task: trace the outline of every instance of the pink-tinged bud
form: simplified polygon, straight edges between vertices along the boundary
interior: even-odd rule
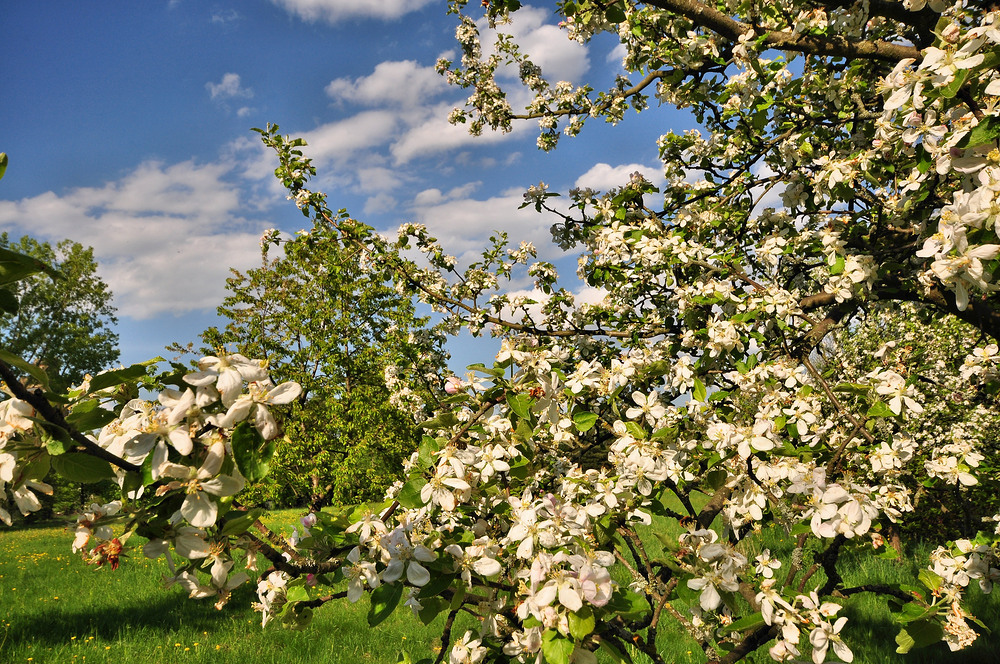
[[[444,390],[448,395],[454,395],[460,392],[464,386],[464,382],[456,376],[452,376],[447,379]]]
[[[307,587],[311,587],[315,586],[318,582],[317,578],[315,574],[310,573],[306,575],[306,579],[305,584]]]
[[[300,518],[300,521],[304,528],[309,529],[317,523],[317,517],[313,512],[307,515]]]

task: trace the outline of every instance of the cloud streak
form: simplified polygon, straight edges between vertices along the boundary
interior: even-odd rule
[[[272,0],[273,3],[299,18],[308,22],[322,21],[333,24],[346,20],[360,18],[368,18],[386,20],[394,20],[431,4],[434,0],[381,0],[377,2],[370,0]]]
[[[205,86],[213,100],[219,100],[239,98],[252,98],[254,95],[253,90],[242,86],[241,81],[241,76],[236,73],[226,73],[219,83],[207,82]]]
[[[120,180],[98,187],[77,188],[60,195],[50,191],[17,201],[0,201],[0,227],[52,242],[68,237],[94,249],[101,276],[111,286],[120,315],[142,320],[162,315],[214,309],[224,296],[229,267],[246,268],[259,261],[258,239],[264,223],[250,221],[239,216],[239,188],[225,179],[233,166],[224,164],[199,165],[189,161],[169,166],[148,161]]]

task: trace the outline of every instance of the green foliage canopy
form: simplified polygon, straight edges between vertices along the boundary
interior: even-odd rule
[[[210,328],[201,337],[208,348],[233,348],[245,356],[267,358],[271,374],[277,380],[298,382],[304,390],[283,419],[286,436],[279,444],[267,480],[249,488],[244,500],[270,500],[282,504],[324,504],[329,501],[350,502],[375,499],[401,475],[401,463],[418,444],[412,413],[403,412],[393,402],[384,378],[386,366],[405,365],[417,382],[418,391],[430,398],[439,391],[444,359],[439,340],[427,326],[428,320],[415,315],[413,303],[393,289],[390,276],[355,247],[345,245],[327,224],[317,223],[311,230],[299,232],[294,238],[283,242],[277,232],[269,231],[262,241],[262,266],[243,272],[234,271],[227,283],[229,292],[218,312],[229,320],[224,329]]]
[[[80,383],[85,375],[111,366],[119,358],[116,311],[111,290],[98,274],[93,249],[71,240],[62,240],[56,246],[25,236],[14,242],[4,232],[0,237],[0,247],[27,255],[55,268],[61,278],[51,278],[45,274],[34,274],[12,286],[19,303],[16,313],[0,319],[0,346],[30,363],[46,367],[50,377],[69,385]]]

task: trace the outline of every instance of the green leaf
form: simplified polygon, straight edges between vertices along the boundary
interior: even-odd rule
[[[112,387],[144,377],[147,373],[147,366],[157,360],[152,360],[145,363],[132,365],[124,368],[105,372],[93,377],[89,386],[89,395],[107,388]],[[162,358],[155,358],[158,360]]]
[[[384,584],[375,589],[371,595],[371,605],[368,613],[367,620],[370,627],[375,627],[386,619],[395,609],[399,603],[403,590],[403,583],[393,583],[391,584]]]
[[[529,417],[532,400],[529,396],[510,392],[507,396],[507,403],[513,412],[523,419],[528,419]]]
[[[570,613],[568,617],[568,621],[570,633],[575,639],[580,640],[585,638],[594,631],[596,623],[593,611],[588,605],[584,605],[580,610]]]
[[[837,255],[836,261],[830,268],[830,275],[838,275],[844,272],[846,265],[845,257],[842,255]]]
[[[594,413],[586,411],[576,411],[573,416],[573,421],[578,431],[582,433],[588,431],[595,425],[598,420],[598,415]]]
[[[418,612],[418,617],[424,625],[430,625],[440,614],[448,609],[449,605],[448,601],[439,596],[423,598],[419,601],[422,607]]]
[[[227,518],[222,526],[221,534],[225,536],[242,534],[248,530],[253,524],[265,511],[263,508],[256,508],[234,517]]]
[[[705,402],[707,395],[707,390],[705,386],[702,381],[695,377],[694,381],[693,400],[700,402]]]
[[[96,399],[91,399],[74,404],[72,412],[66,418],[67,422],[80,431],[87,431],[101,428],[116,419],[116,415],[113,411],[100,407],[100,402]]]
[[[8,165],[8,157],[6,153],[0,151],[0,179],[2,179],[4,175]]]
[[[97,458],[88,454],[75,452],[69,452],[56,456],[52,456],[51,461],[52,469],[61,476],[72,481],[82,483],[93,483],[108,479],[113,479],[115,475],[110,464],[106,461]]]
[[[872,389],[870,385],[868,385],[857,383],[848,383],[839,383],[832,388],[834,392],[838,392],[849,393],[861,396],[865,395]]]
[[[957,146],[961,148],[978,146],[994,142],[1000,134],[1000,117],[994,115],[990,115],[985,118],[974,127],[958,142]]]
[[[455,577],[452,575],[442,574],[432,575],[430,582],[421,588],[418,595],[422,603],[423,598],[428,598],[442,595],[446,589],[450,586]]]
[[[941,640],[943,636],[943,630],[941,624],[936,621],[928,620],[911,622],[901,629],[895,639],[898,646],[896,653],[905,654],[915,647],[919,648],[931,645]]]
[[[602,640],[600,645],[602,650],[611,657],[613,664],[633,664],[633,661],[627,652],[620,651],[607,640]]]
[[[288,586],[286,593],[287,602],[294,602],[309,601],[310,598],[306,587],[302,585],[295,586]]]
[[[574,641],[561,636],[557,630],[547,630],[543,633],[542,650],[546,664],[569,664],[570,658],[575,647]]]
[[[926,587],[932,591],[939,589],[943,583],[943,578],[929,569],[925,568],[918,573],[918,578]]]
[[[938,89],[943,97],[948,98],[952,98],[957,95],[966,81],[969,74],[969,69],[960,69],[955,72],[953,80],[950,83],[943,87]]]
[[[238,424],[234,430],[231,439],[234,459],[240,471],[249,483],[257,482],[266,477],[270,469],[269,462],[275,452],[275,441],[265,442],[255,427],[247,421]]]
[[[872,404],[867,413],[867,417],[896,417],[896,414],[884,403],[880,401],[877,401]]]
[[[62,440],[51,436],[43,435],[46,450],[50,456],[57,456],[65,453],[73,446]]]
[[[54,279],[64,279],[60,273],[42,261],[30,256],[4,248],[0,248],[0,284],[6,284],[16,282],[36,273],[43,272]]]
[[[904,623],[912,622],[917,620],[926,619],[938,612],[938,607],[930,607],[914,602],[909,602],[904,605],[896,617],[899,622]]]
[[[423,506],[423,502],[420,496],[421,490],[427,483],[426,479],[419,477],[406,482],[400,490],[397,499],[402,507],[409,509],[416,509]]]
[[[740,619],[725,627],[724,629],[731,631],[744,631],[750,629],[754,629],[765,624],[762,613],[758,612]]]
[[[0,288],[0,310],[13,314],[17,313],[19,306],[18,300],[13,292],[6,288]]]
[[[624,22],[626,19],[626,15],[622,8],[619,4],[614,4],[607,7],[605,11],[605,17],[610,23],[615,24]]]
[[[728,474],[726,470],[722,469],[715,469],[708,473],[706,477],[709,486],[714,490],[721,488],[725,483],[728,478]]]
[[[45,372],[37,366],[28,363],[7,351],[0,349],[0,360],[9,365],[27,373],[34,378],[43,389],[49,391],[49,385],[48,378]]]

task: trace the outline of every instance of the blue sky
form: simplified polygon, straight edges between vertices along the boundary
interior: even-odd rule
[[[455,17],[446,15],[443,0],[254,0],[211,2],[191,0],[108,1],[98,4],[61,0],[42,3],[4,3],[0,60],[0,150],[9,154],[10,166],[0,185],[0,230],[54,242],[67,237],[94,248],[101,274],[115,292],[123,360],[127,364],[160,354],[167,343],[196,341],[199,331],[217,322],[214,310],[224,296],[229,266],[244,269],[259,264],[259,234],[272,226],[291,233],[308,224],[273,179],[274,162],[249,128],[277,122],[284,133],[305,137],[320,173],[315,188],[329,193],[331,207],[345,207],[364,222],[389,231],[405,220],[426,223],[452,254],[470,256],[496,228],[506,229],[513,241],[532,240],[546,259],[559,259],[558,250],[548,242],[551,219],[517,208],[526,187],[543,180],[556,192],[582,185],[603,188],[623,184],[637,167],[657,178],[656,138],[684,120],[655,110],[611,128],[593,122],[578,139],[565,139],[553,154],[535,149],[536,125],[526,122],[509,134],[472,137],[445,122],[446,114],[467,96],[432,71],[438,57],[456,52]],[[621,66],[612,41],[578,45],[558,30],[551,6],[525,8],[510,29],[551,80],[590,81],[597,89],[609,85]],[[457,343],[453,348],[458,364],[484,360]],[[511,88],[511,100],[525,100],[524,93]]]

